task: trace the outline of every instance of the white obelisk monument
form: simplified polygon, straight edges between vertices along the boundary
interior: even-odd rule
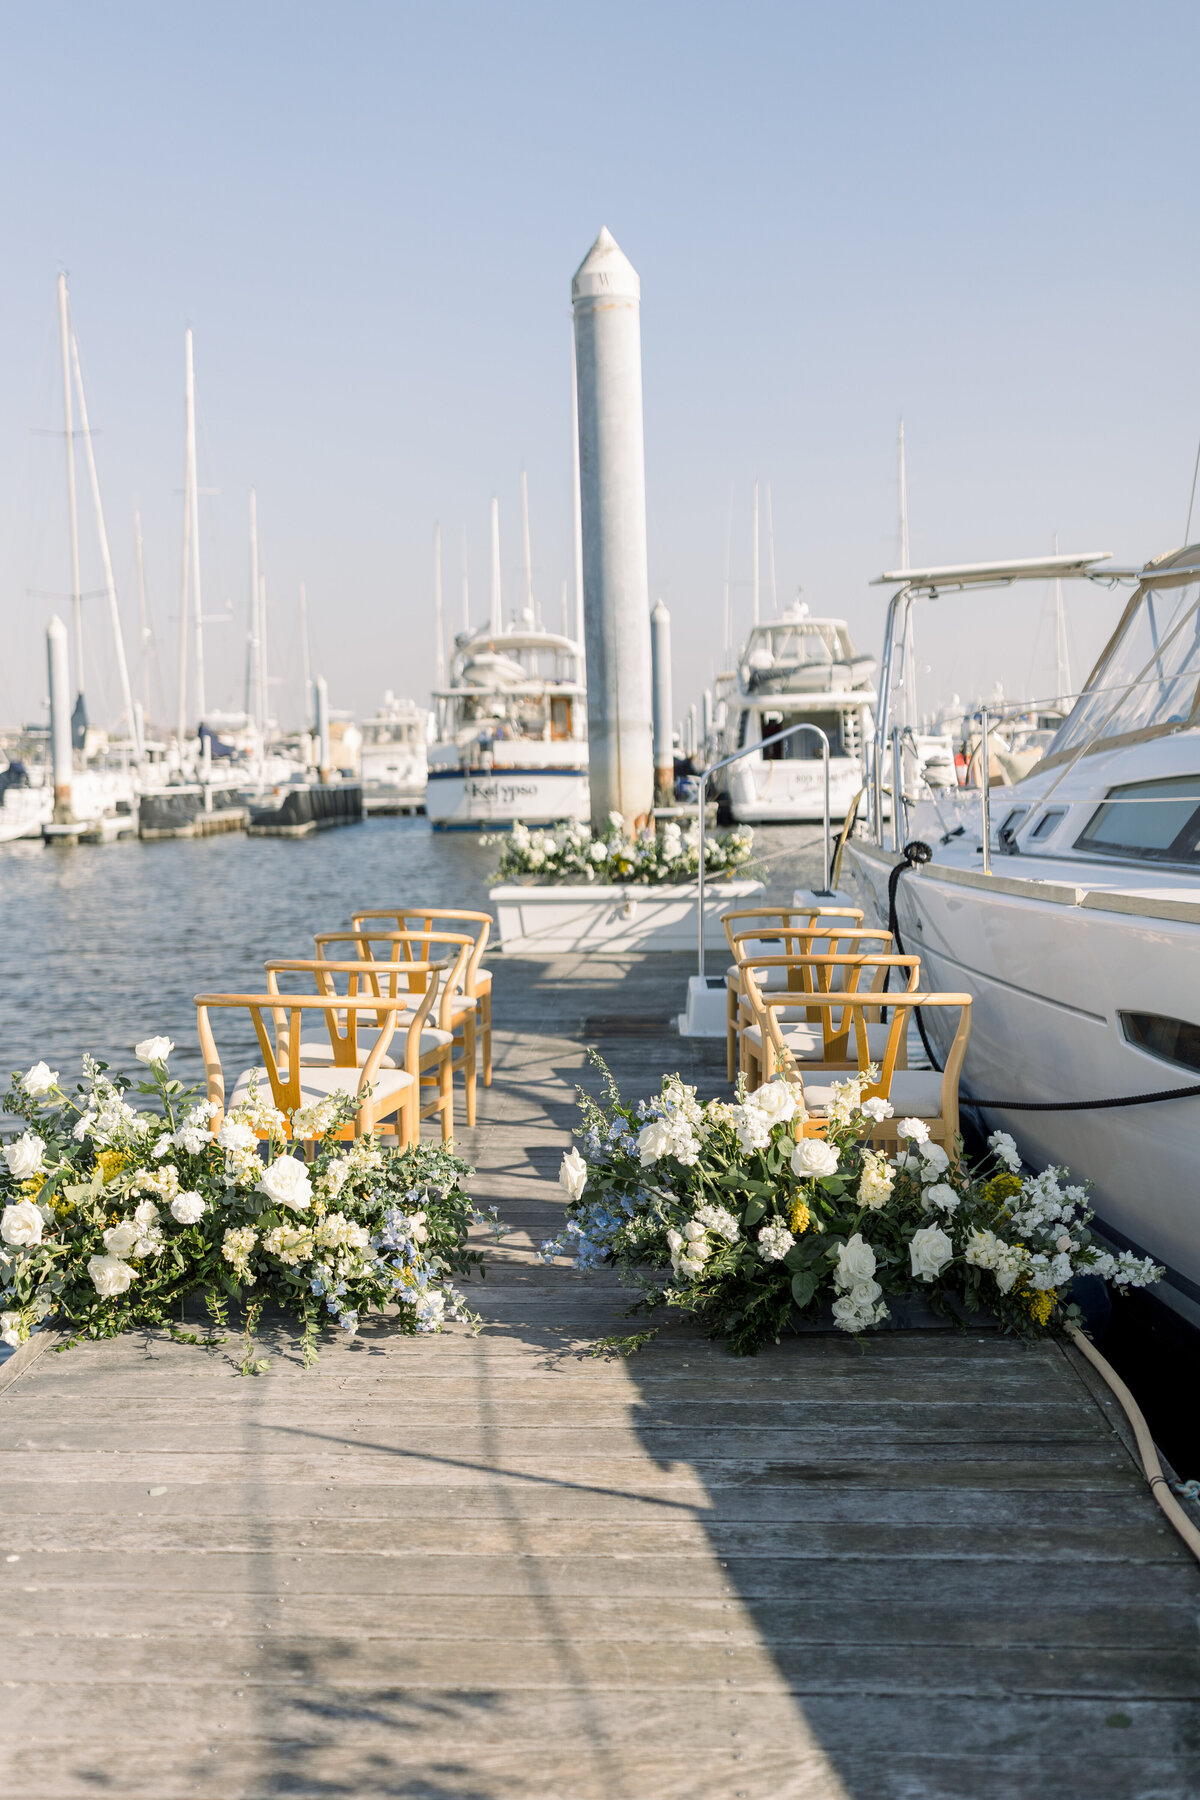
[[[610,811],[620,812],[629,828],[646,821],[654,801],[651,658],[649,614],[641,362],[639,277],[606,228],[602,229],[572,281],[576,365],[591,807],[593,829],[603,829]]]

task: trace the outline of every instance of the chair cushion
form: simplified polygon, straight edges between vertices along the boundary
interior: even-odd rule
[[[302,1040],[299,1047],[301,1067],[322,1067],[333,1066],[333,1050],[328,1041]],[[453,1042],[453,1033],[426,1024],[422,1029],[420,1036],[420,1055]],[[380,1034],[376,1028],[362,1028],[357,1035],[357,1063],[360,1068],[365,1065]],[[405,1034],[401,1028],[394,1035],[392,1041],[393,1052],[399,1046],[399,1054],[386,1053],[381,1062],[381,1069],[397,1069],[403,1062]]]
[[[301,1065],[300,1074],[301,1105],[307,1105],[333,1094],[357,1095],[359,1076],[356,1069]],[[397,1097],[413,1084],[413,1078],[403,1070],[381,1069],[374,1079],[373,1103],[377,1107]],[[259,1096],[271,1096],[270,1083],[265,1068],[259,1067],[243,1071],[239,1076],[227,1106],[227,1111],[235,1108],[248,1098],[252,1082],[257,1081]]]
[[[787,969],[781,966],[762,970],[756,978],[760,989],[776,991],[787,987]],[[727,984],[737,986],[739,979],[739,964],[729,965],[726,972]],[[776,953],[767,950],[766,954]]]
[[[789,1025],[783,1032],[784,1041],[793,1055],[802,1060],[819,1060],[824,1051],[824,1035],[820,1024],[797,1023]],[[887,1025],[867,1024],[866,1031],[869,1055],[874,1059],[879,1060],[886,1052],[889,1029]],[[743,1036],[757,1048],[761,1047],[761,1029],[757,1024],[744,1027]],[[848,1051],[850,1057],[855,1058],[854,1037],[852,1033]]]
[[[936,1119],[941,1117],[942,1077],[938,1072],[897,1070],[893,1074],[889,1097],[896,1118]],[[804,1078],[805,1101],[809,1111],[815,1113],[825,1112],[834,1099],[832,1087],[814,1080],[810,1074]],[[829,1070],[838,1081],[845,1079],[841,1073]],[[819,1075],[826,1071],[817,1069],[812,1074]]]

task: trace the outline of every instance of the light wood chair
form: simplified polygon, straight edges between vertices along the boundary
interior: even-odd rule
[[[863,1023],[869,1053],[877,1060],[884,1054],[889,1040],[883,1012],[891,997],[884,991],[892,970],[906,972],[909,992],[919,986],[920,958],[871,949],[841,953],[749,958],[741,964],[746,991],[742,1005],[746,1016],[739,1018],[739,1066],[751,1091],[774,1076],[780,1062],[781,1045],[796,1062],[831,1068],[858,1067],[852,1012],[836,1017],[836,1009],[814,1004],[821,996],[862,993],[874,995]],[[773,990],[763,985],[763,977],[782,968],[791,985]],[[898,1067],[907,1068],[906,1044],[901,1042]]]
[[[289,1118],[283,1136],[292,1137],[291,1113],[333,1094],[351,1096],[361,1101],[354,1121],[337,1132],[339,1137],[368,1135],[384,1120],[395,1118],[395,1134],[403,1144],[415,1143],[419,1135],[417,1079],[405,1068],[384,1068],[384,1060],[398,1025],[418,1040],[435,993],[431,985],[422,1008],[407,1011],[397,1003],[384,1006],[384,1022],[364,1063],[359,1061],[357,1046],[358,1020],[365,1013],[378,1020],[381,1010],[379,996],[348,996],[206,993],[195,996],[199,1039],[205,1066],[208,1098],[219,1109],[212,1126],[215,1133],[227,1112],[245,1101],[254,1085],[266,1079],[274,1105]],[[225,1077],[209,1014],[234,1010],[249,1012],[262,1055],[262,1064],[239,1073],[227,1107]],[[304,1066],[298,1054],[305,1020],[323,1017],[334,1054],[334,1062],[326,1067]]]
[[[476,941],[471,934],[436,930],[389,930],[364,927],[356,930],[319,933],[314,941],[319,959],[351,955],[366,963],[402,964],[411,957],[414,972],[409,982],[410,1006],[418,1004],[423,981],[416,965],[432,957],[435,946],[453,947],[458,952],[442,986],[435,1027],[450,1033],[455,1045],[452,1069],[463,1076],[466,1125],[476,1124],[477,1041],[477,1001],[464,991],[467,967]]]
[[[738,1038],[743,1024],[752,1022],[740,974],[740,965],[750,956],[766,957],[774,954],[786,957],[841,953],[873,945],[883,950],[891,949],[891,933],[885,930],[841,925],[832,919],[819,926],[796,926],[785,924],[774,927],[758,926],[746,931],[734,931],[728,922],[725,929],[734,959],[726,974],[727,1002],[727,1078],[732,1081],[739,1063]],[[801,971],[771,967],[759,981],[769,990],[814,985],[811,973],[806,978]]]
[[[351,918],[355,929],[393,923],[396,931],[427,932],[437,926],[442,929],[462,929],[474,936],[475,948],[468,962],[463,992],[476,1001],[482,1054],[482,1076],[484,1085],[490,1087],[492,1080],[492,971],[482,966],[493,922],[493,915],[485,911],[444,907],[413,906],[357,912]]]
[[[265,964],[269,991],[280,992],[279,975],[308,975],[321,995],[338,995],[337,977],[345,979],[347,997],[375,995],[379,1011],[373,1023],[369,1015],[358,1024],[358,1064],[365,1064],[385,1023],[389,1001],[402,1005],[403,1059],[399,1064],[393,1054],[384,1054],[381,1066],[385,1069],[403,1067],[432,1097],[423,1101],[418,1093],[418,1122],[437,1114],[440,1120],[442,1142],[449,1142],[453,1134],[453,1033],[429,1022],[439,983],[446,974],[446,964],[425,962],[386,963],[316,959],[272,959]],[[302,1039],[298,1049],[302,1068],[327,1067],[335,1063],[335,1050],[327,1040]],[[429,1007],[411,1007],[407,979],[419,977],[427,982]]]
[[[951,1147],[959,1131],[958,1084],[969,1038],[972,997],[966,993],[908,991],[886,995],[890,1016],[882,1055],[873,1054],[867,1034],[868,1013],[880,1003],[873,991],[821,993],[811,996],[810,1003],[826,1011],[851,1014],[856,1067],[863,1075],[873,1064],[879,1071],[878,1081],[863,1084],[862,1099],[880,1097],[892,1104],[894,1116],[872,1125],[869,1140],[880,1145],[899,1142],[898,1122],[909,1117],[924,1122],[933,1140]],[[775,1036],[775,1055],[785,1077],[799,1083],[809,1119],[819,1126],[835,1099],[832,1083],[846,1078],[843,1070],[806,1066],[791,1056],[778,1027],[771,1023],[773,997],[760,990],[750,968],[746,977],[756,1005],[762,1009]],[[902,1069],[898,1060],[916,1007],[956,1008],[960,1015],[943,1071]]]

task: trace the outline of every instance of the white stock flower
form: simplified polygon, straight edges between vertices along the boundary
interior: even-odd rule
[[[894,1108],[891,1103],[881,1096],[875,1096],[862,1103],[861,1110],[862,1114],[877,1123],[892,1117],[894,1113]]]
[[[171,1202],[170,1211],[173,1218],[182,1225],[189,1226],[196,1224],[206,1211],[206,1203],[198,1192],[190,1190],[181,1193]]]
[[[1015,1140],[1010,1134],[1002,1131],[995,1131],[989,1135],[987,1141],[988,1147],[998,1159],[1004,1163],[1011,1172],[1018,1173],[1022,1164]]]
[[[42,1098],[51,1091],[58,1081],[58,1072],[50,1070],[45,1061],[39,1061],[30,1068],[22,1079],[22,1083],[25,1093],[32,1098]]]
[[[873,1278],[877,1265],[874,1251],[857,1231],[846,1242],[839,1246],[835,1282],[839,1288],[848,1289]]]
[[[928,1141],[930,1135],[928,1126],[924,1121],[910,1117],[900,1120],[896,1128],[899,1137],[909,1139],[919,1145],[923,1144]]]
[[[164,1035],[159,1035],[142,1040],[134,1046],[134,1053],[137,1059],[151,1066],[158,1064],[165,1064],[174,1048],[174,1042]]]
[[[894,1173],[884,1153],[867,1151],[863,1156],[857,1197],[861,1205],[873,1211],[879,1210],[886,1204],[892,1193],[894,1184]]]
[[[770,1222],[762,1227],[758,1234],[757,1245],[759,1256],[766,1262],[782,1261],[795,1243],[795,1238],[786,1226],[778,1222]]]
[[[126,1291],[134,1280],[136,1271],[115,1254],[94,1255],[88,1261],[88,1273],[98,1294],[102,1297],[111,1297]]]
[[[560,1184],[572,1201],[579,1201],[584,1191],[588,1175],[588,1165],[576,1147],[572,1147],[563,1157],[558,1179]]]
[[[242,1151],[255,1149],[258,1141],[254,1129],[237,1118],[226,1118],[217,1132],[216,1140],[219,1146],[227,1151]]]
[[[732,1243],[737,1240],[739,1233],[738,1219],[727,1209],[711,1203],[706,1203],[697,1208],[695,1218],[708,1230]]]
[[[307,1209],[313,1196],[307,1166],[293,1156],[283,1154],[264,1170],[258,1184],[259,1189],[276,1205],[299,1211]]]
[[[956,1190],[947,1183],[935,1183],[924,1188],[922,1196],[922,1209],[927,1211],[937,1208],[952,1216],[960,1202],[960,1197]]]
[[[909,1244],[911,1273],[931,1283],[953,1257],[953,1246],[947,1234],[938,1226],[930,1225],[919,1229],[913,1234]]]
[[[950,1158],[943,1147],[931,1141],[920,1144],[919,1156],[922,1167],[922,1179],[942,1174],[949,1166]]]
[[[746,1153],[767,1147],[770,1143],[771,1123],[761,1111],[748,1103],[731,1108],[733,1122],[741,1150]]]
[[[824,1139],[817,1137],[806,1137],[797,1141],[792,1150],[790,1160],[792,1172],[800,1178],[822,1178],[834,1175],[838,1169],[839,1159],[837,1150]]]
[[[16,1180],[25,1180],[42,1171],[43,1165],[44,1139],[27,1130],[12,1142],[4,1146],[2,1153],[10,1173]]]
[[[755,1109],[773,1126],[790,1121],[795,1115],[797,1107],[793,1085],[782,1078],[777,1077],[757,1089],[746,1101],[746,1107]]]
[[[15,1246],[36,1246],[42,1242],[45,1221],[42,1212],[32,1200],[26,1199],[14,1204],[7,1205],[0,1216],[0,1237],[5,1243]]]
[[[669,1152],[672,1146],[673,1136],[669,1124],[661,1119],[655,1119],[642,1128],[637,1137],[636,1145],[641,1165],[645,1167],[651,1166]]]

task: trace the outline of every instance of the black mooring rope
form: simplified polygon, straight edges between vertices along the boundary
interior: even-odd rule
[[[976,1107],[1000,1110],[1042,1111],[1053,1112],[1099,1110],[1146,1104],[1200,1095],[1200,1083],[1189,1086],[1130,1096],[1067,1102],[1020,1102],[1012,1100],[977,1099],[961,1092],[963,1103]],[[928,844],[916,839],[903,847],[904,860],[893,867],[888,880],[888,925],[899,954],[905,954],[897,919],[896,896],[900,877],[913,868],[932,861],[932,850]],[[915,1007],[916,1021],[923,1046],[935,1071],[942,1072],[929,1040],[919,1006]]]

